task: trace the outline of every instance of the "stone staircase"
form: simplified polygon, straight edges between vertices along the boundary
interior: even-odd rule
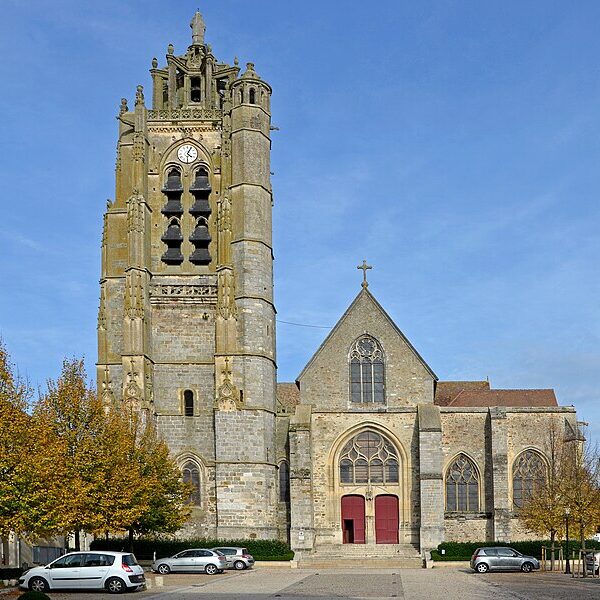
[[[318,546],[313,552],[308,553],[302,552],[301,556],[297,558],[299,568],[350,568],[354,567],[367,568],[422,568],[422,559],[420,553],[416,547],[410,544],[330,544]]]

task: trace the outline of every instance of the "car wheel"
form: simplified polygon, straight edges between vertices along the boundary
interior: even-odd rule
[[[244,561],[238,560],[234,562],[234,568],[237,570],[244,570],[246,567],[245,563],[243,562]]]
[[[205,568],[205,573],[209,574],[210,575],[215,575],[219,571],[217,567],[213,564],[207,564]]]
[[[127,588],[125,582],[121,579],[117,577],[112,577],[107,580],[105,585],[108,592],[114,594],[119,594],[125,592]]]
[[[45,579],[39,577],[35,577],[30,580],[29,585],[29,589],[32,591],[43,593],[49,590],[49,586]]]
[[[521,570],[522,572],[527,573],[531,572],[533,570],[533,566],[532,563],[528,562],[526,562],[521,565]]]
[[[484,573],[488,572],[489,568],[489,566],[485,563],[482,562],[478,564],[477,563],[476,570],[479,573]]]
[[[160,564],[157,568],[157,572],[162,575],[168,575],[171,571],[170,567],[166,564]]]

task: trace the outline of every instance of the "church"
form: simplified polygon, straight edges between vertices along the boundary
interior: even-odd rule
[[[107,402],[122,398],[153,418],[185,480],[192,484],[192,517],[181,535],[227,539],[287,539],[300,562],[370,556],[414,560],[443,541],[512,541],[528,537],[518,521],[518,510],[526,496],[547,476],[549,429],[558,427],[568,441],[579,439],[575,408],[559,406],[552,389],[493,389],[488,381],[441,381],[370,291],[363,261],[363,281],[359,293],[293,383],[277,383],[275,303],[273,289],[272,208],[274,201],[270,178],[271,88],[251,63],[230,65],[218,60],[205,40],[205,22],[199,12],[191,20],[191,43],[181,54],[169,43],[164,60],[151,59],[152,90],[149,99],[138,85],[133,105],[123,98],[119,106],[115,198],[107,203],[102,238],[97,376],[99,392]]]

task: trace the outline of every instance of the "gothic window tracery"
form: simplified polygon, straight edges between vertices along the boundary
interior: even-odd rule
[[[254,88],[250,88],[249,93],[249,103],[251,104],[255,104],[256,92]]]
[[[197,506],[201,506],[201,493],[200,470],[198,465],[193,460],[187,460],[182,467],[182,478],[184,483],[190,484],[193,488],[191,492],[188,500],[190,504]]]
[[[382,347],[376,339],[368,335],[363,335],[355,341],[351,348],[349,356],[350,384],[350,398],[352,403],[385,403],[385,372],[384,357]]]
[[[525,500],[535,494],[545,483],[547,474],[546,465],[542,457],[538,452],[531,450],[526,450],[517,457],[513,464],[513,502],[516,508],[522,508]]]
[[[460,454],[451,464],[448,468],[446,474],[446,511],[461,512],[475,512],[479,511],[479,477],[478,472],[473,462],[464,454]]]
[[[363,431],[352,438],[344,447],[341,453],[339,462],[340,482],[344,484],[365,484],[369,483],[394,484],[399,483],[399,463],[398,454],[392,443],[382,435],[374,431]]]

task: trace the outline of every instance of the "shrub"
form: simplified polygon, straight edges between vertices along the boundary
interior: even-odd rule
[[[19,596],[17,600],[51,600],[49,596],[41,592],[32,591],[28,591]]]
[[[514,549],[523,554],[541,558],[542,546],[550,547],[551,543],[549,540],[539,540],[535,541],[525,541],[508,543],[504,542],[445,542],[439,545],[436,550],[432,551],[432,557],[434,561],[462,561],[469,560],[476,549],[483,546],[509,546]],[[580,548],[580,543],[576,540],[569,540],[569,552],[578,552]],[[586,543],[586,549],[600,549],[600,542],[589,540]],[[563,540],[562,544],[555,541],[555,547],[563,546],[563,551],[566,551],[566,545]],[[445,554],[441,554],[442,549],[445,549]]]
[[[142,538],[134,539],[133,546],[133,552],[139,560],[151,560],[156,552],[156,558],[172,556],[179,551],[190,548],[210,548],[218,546],[225,546],[246,547],[256,560],[266,560],[270,561],[283,560],[289,560],[293,559],[293,553],[287,543],[277,540],[261,540],[253,539],[223,540],[203,538],[176,539],[160,538]],[[107,540],[103,539],[94,540],[91,545],[92,550],[128,551],[129,547],[127,538],[116,538]]]
[[[18,579],[21,575],[23,573],[23,569],[19,568],[14,568],[0,567],[0,581],[3,580]]]

